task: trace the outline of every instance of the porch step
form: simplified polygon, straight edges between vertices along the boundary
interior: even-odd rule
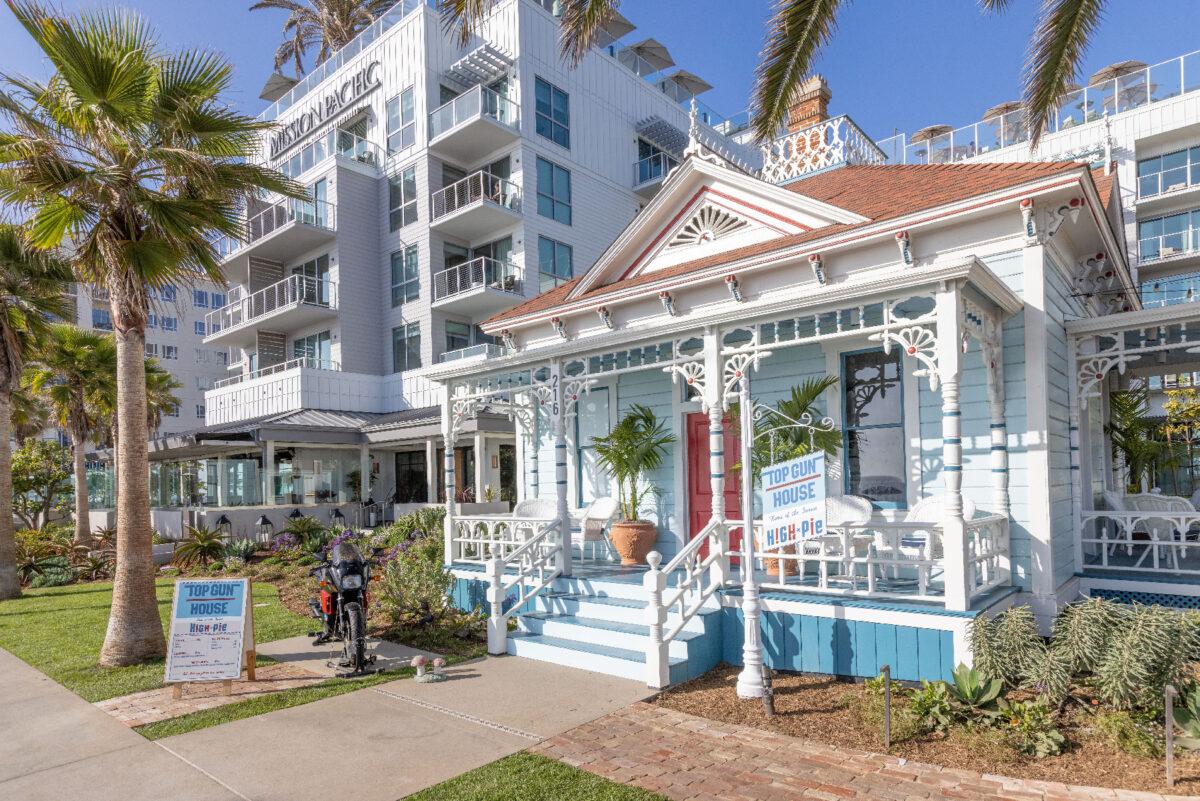
[[[538,611],[584,618],[639,625],[646,625],[646,600],[591,595],[582,593],[549,592],[540,594],[537,599]],[[706,630],[702,617],[715,611],[704,609],[685,624],[684,631],[702,633]],[[677,613],[669,612],[666,625],[670,626],[679,619]]]
[[[647,681],[646,656],[644,649],[640,651],[522,631],[509,633],[507,648],[509,654],[639,681]],[[673,656],[669,658],[671,683],[685,680],[687,676],[687,659]]]
[[[644,653],[649,645],[649,625],[542,612],[523,614],[517,619],[523,631],[535,634],[541,634],[568,640],[616,647]],[[670,655],[687,659],[689,642],[704,636],[701,632],[683,631],[668,646]]]

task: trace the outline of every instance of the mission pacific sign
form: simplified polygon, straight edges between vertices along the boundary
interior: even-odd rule
[[[381,79],[379,74],[380,62],[374,61],[351,74],[317,100],[307,106],[305,110],[281,127],[270,138],[270,158],[275,159],[292,148],[327,119],[331,119],[350,105],[381,85]]]

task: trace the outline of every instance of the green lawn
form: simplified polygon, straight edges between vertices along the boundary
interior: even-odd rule
[[[406,801],[667,801],[663,796],[634,787],[616,783],[549,758],[526,753],[517,753],[407,797]]]
[[[96,663],[105,635],[111,599],[111,583],[92,583],[26,591],[22,598],[0,603],[0,646],[91,702],[102,700],[162,686],[164,665],[161,660],[148,664],[123,668],[101,668]],[[311,618],[294,614],[282,606],[274,585],[254,583],[256,641],[265,642],[305,634],[314,626]],[[166,628],[173,589],[173,580],[165,579],[156,582],[160,614]]]

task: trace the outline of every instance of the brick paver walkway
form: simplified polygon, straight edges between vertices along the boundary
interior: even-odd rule
[[[189,684],[184,685],[182,699],[172,699],[172,688],[164,687],[98,702],[95,706],[120,720],[131,728],[288,689],[319,683],[327,678],[292,664],[278,663],[258,667],[256,673],[257,679],[254,683],[244,679],[233,681],[230,696],[224,696],[222,682]]]
[[[712,721],[645,703],[638,703],[542,742],[532,750],[615,781],[636,785],[679,801],[783,801],[787,799],[875,799],[881,801],[938,801],[942,799],[1028,801],[1134,801],[1162,801],[1165,797],[1157,794],[1070,786],[1051,782],[1020,780],[910,762],[894,757],[835,747],[755,728]]]

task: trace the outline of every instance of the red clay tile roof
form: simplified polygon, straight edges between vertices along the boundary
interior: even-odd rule
[[[1116,172],[1115,167],[1110,173],[1106,175],[1103,168],[1096,168],[1091,170],[1091,176],[1097,192],[1106,211],[1108,209],[1113,199],[1113,184],[1116,178]]]
[[[931,165],[879,165],[845,166],[785,185],[791,191],[867,217],[869,222],[854,224],[835,224],[739,248],[591,289],[572,302],[586,302],[617,290],[659,281],[826,237],[870,224],[1009,188],[1057,174],[1079,170],[1080,164],[1072,162],[1038,162],[1034,163],[982,163]],[[488,326],[548,310],[563,303],[581,276],[485,320]],[[1112,177],[1103,175],[1092,176],[1104,201],[1111,192],[1099,185],[1102,177],[1110,188]]]

